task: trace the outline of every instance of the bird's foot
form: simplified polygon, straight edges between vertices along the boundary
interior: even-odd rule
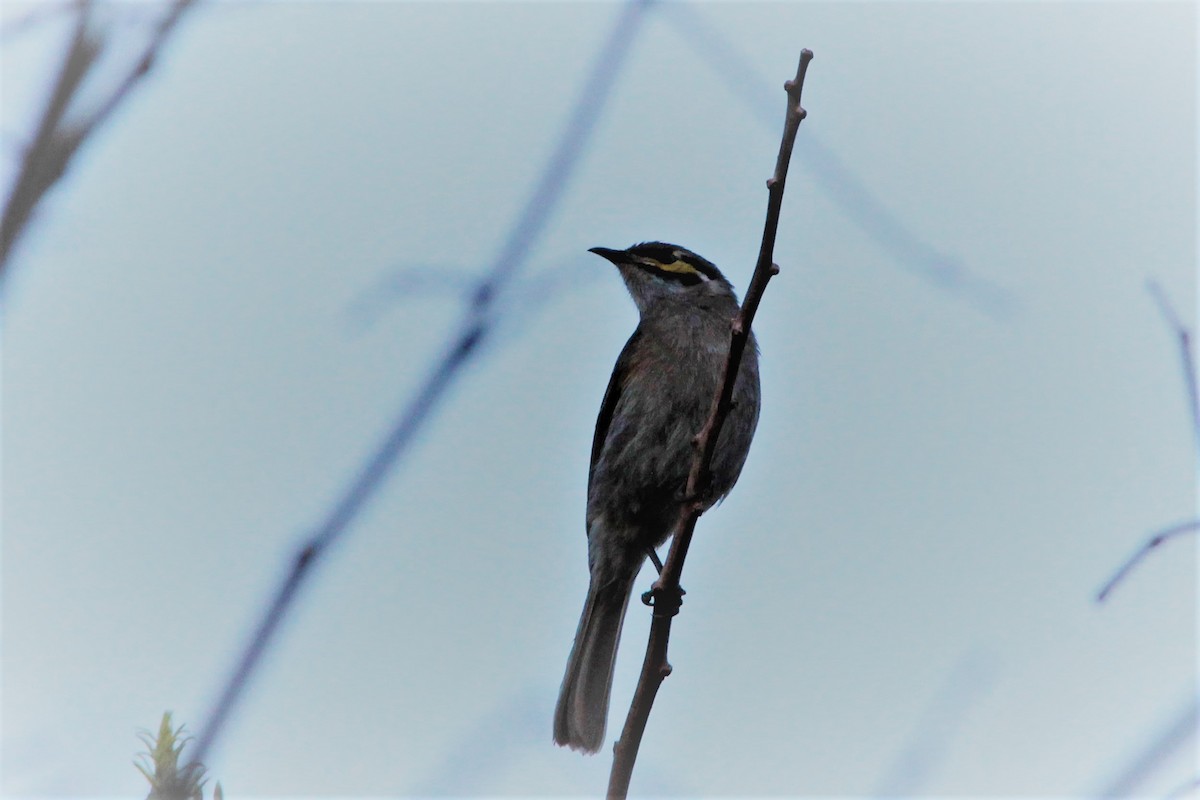
[[[647,547],[647,554],[652,563],[655,567],[658,574],[661,575],[663,569],[663,565],[656,551],[653,547]]]
[[[665,590],[656,583],[652,588],[641,595],[641,600],[643,604],[650,607],[654,607],[659,603],[660,599],[665,601]],[[678,600],[674,604],[677,610],[682,603],[682,599],[686,592],[681,586],[678,590]]]

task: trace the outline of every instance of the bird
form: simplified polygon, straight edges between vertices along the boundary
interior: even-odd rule
[[[640,321],[617,359],[595,424],[588,478],[586,517],[589,588],[557,701],[554,722],[554,743],[585,753],[596,753],[603,744],[616,655],[627,605],[644,559],[670,537],[686,498],[686,485],[694,455],[694,438],[706,421],[724,372],[731,339],[731,325],[740,308],[734,288],[713,263],[682,246],[655,241],[636,244],[624,250],[596,247],[589,250],[615,265],[638,310]],[[719,436],[711,464],[711,480],[698,500],[705,511],[729,493],[743,469],[761,410],[757,343],[751,335],[743,354],[733,391],[731,409]]]

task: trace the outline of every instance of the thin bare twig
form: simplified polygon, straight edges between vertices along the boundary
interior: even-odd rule
[[[671,670],[667,655],[672,617],[677,614],[682,600],[680,577],[697,520],[704,510],[701,500],[702,488],[708,484],[710,465],[718,437],[731,405],[734,384],[756,311],[768,282],[780,270],[772,259],[789,163],[798,127],[807,114],[800,104],[807,67],[814,55],[806,48],[801,53],[795,78],[785,84],[788,100],[784,130],[773,176],[768,181],[768,207],[757,263],[739,314],[731,322],[731,339],[722,384],[714,399],[707,421],[696,437],[696,452],[688,478],[685,501],[667,558],[650,592],[653,608],[651,628],[642,670],[622,733],[614,748],[614,759],[607,793],[609,798],[626,798],[641,739],[659,687]]]
[[[148,44],[134,64],[110,94],[79,127],[84,138],[91,134],[95,128],[104,123],[125,100],[139,82],[149,74],[155,64],[163,46],[185,13],[195,4],[198,0],[174,0],[157,24]]]
[[[497,297],[524,262],[535,240],[539,237],[560,200],[615,83],[649,0],[633,0],[626,4],[592,66],[590,74],[579,92],[573,112],[556,148],[488,273],[479,280],[465,308],[457,332],[419,389],[329,513],[301,547],[225,683],[190,756],[193,761],[204,761],[278,630],[314,565],[340,540],[408,448],[450,386],[495,331]]]
[[[1197,457],[1200,458],[1200,394],[1197,389],[1197,378],[1193,353],[1191,332],[1171,305],[1159,283],[1151,278],[1145,285],[1168,326],[1178,341],[1180,361],[1185,383],[1186,397]],[[1200,531],[1200,519],[1192,519],[1165,528],[1153,534],[1137,548],[1133,554],[1123,563],[1097,593],[1096,602],[1104,602],[1118,584],[1142,561],[1154,550],[1169,540]]]
[[[1147,283],[1147,289],[1158,306],[1164,319],[1178,341],[1179,353],[1184,380],[1189,414],[1198,458],[1200,458],[1200,392],[1197,387],[1197,377],[1190,329],[1183,322],[1168,300],[1161,286],[1156,280],[1150,279]]]
[[[27,228],[37,206],[48,190],[64,176],[80,147],[112,114],[127,98],[139,82],[149,74],[159,54],[186,11],[193,6],[196,0],[173,0],[135,64],[89,116],[77,122],[68,122],[67,112],[86,76],[96,63],[105,41],[90,31],[92,0],[79,0],[76,4],[78,17],[74,34],[32,140],[26,148],[18,174],[8,195],[0,222],[0,282],[4,279],[9,258],[16,243]]]
[[[64,119],[68,106],[100,53],[101,43],[89,30],[89,4],[79,4],[74,33],[62,61],[58,75],[50,92],[32,140],[26,148],[19,172],[10,190],[0,222],[0,280],[3,276],[9,254],[19,236],[26,228],[34,209],[47,190],[62,177],[72,156],[80,141],[64,128]]]
[[[1195,533],[1200,529],[1200,519],[1192,519],[1165,528],[1152,535],[1136,549],[1134,553],[1123,563],[1097,593],[1096,602],[1104,602],[1120,582],[1143,560],[1154,550],[1168,540]]]

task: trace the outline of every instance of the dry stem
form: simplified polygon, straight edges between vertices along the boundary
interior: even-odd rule
[[[640,744],[658,688],[671,670],[667,657],[671,621],[681,605],[680,577],[697,521],[704,509],[699,500],[702,487],[708,485],[710,465],[720,431],[730,408],[734,384],[756,311],[769,279],[779,271],[772,259],[790,158],[798,127],[807,114],[800,104],[807,67],[813,56],[811,50],[803,49],[795,78],[785,83],[788,105],[783,135],[773,176],[768,181],[768,206],[757,264],[739,314],[732,321],[731,341],[722,384],[714,400],[708,419],[696,438],[696,453],[687,483],[688,502],[684,504],[668,556],[650,593],[653,607],[652,624],[639,682],[621,735],[614,747],[614,759],[607,793],[609,798],[626,798]]]
[[[1178,341],[1180,359],[1197,457],[1200,458],[1200,395],[1198,391],[1191,332],[1171,305],[1158,282],[1150,279],[1146,284],[1165,321]],[[1200,519],[1192,519],[1158,531],[1145,540],[1105,583],[1096,596],[1096,602],[1104,602],[1111,593],[1141,561],[1166,541],[1200,531]]]
[[[173,0],[156,27],[153,35],[134,65],[89,116],[76,122],[68,121],[68,112],[85,78],[97,62],[105,42],[90,30],[92,0],[78,0],[76,28],[32,140],[26,150],[17,176],[6,200],[0,222],[0,280],[4,276],[7,263],[15,245],[28,226],[38,205],[47,192],[65,175],[74,156],[95,130],[106,121],[150,72],[157,57],[186,11],[196,0]]]

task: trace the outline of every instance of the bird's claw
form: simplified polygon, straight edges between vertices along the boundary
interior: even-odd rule
[[[644,605],[651,607],[655,607],[657,595],[661,593],[662,589],[656,585],[649,590],[642,593],[641,600]],[[682,603],[682,599],[686,592],[682,587],[678,587],[678,591],[680,606]]]

